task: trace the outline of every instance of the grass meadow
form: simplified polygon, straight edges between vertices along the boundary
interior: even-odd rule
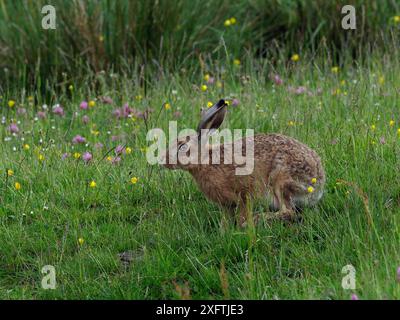
[[[120,30],[112,14],[103,16],[92,25],[87,17],[96,17],[96,6],[81,9],[82,0],[69,2],[77,15],[61,13],[57,33],[44,35],[34,28],[36,2],[14,3],[0,0],[0,118],[0,299],[356,299],[400,299],[400,69],[398,41],[398,26],[379,43],[349,47],[352,42],[335,35],[333,24],[294,26],[291,1],[279,6],[287,31],[281,40],[288,45],[266,48],[270,56],[251,46],[251,37],[258,44],[273,37],[280,26],[263,33],[258,21],[269,18],[258,14],[261,4],[254,1],[251,10],[238,1],[231,6],[226,1],[206,12],[215,12],[216,20],[206,21],[201,1],[197,1],[192,31],[182,34],[175,24],[185,18],[183,25],[188,30],[192,17],[188,9],[179,17],[167,12],[165,46],[154,47],[128,35],[135,34],[135,25]],[[178,129],[197,128],[201,109],[221,98],[231,101],[223,128],[240,129],[252,128],[257,133],[282,133],[304,142],[320,154],[327,174],[325,194],[317,207],[303,211],[303,222],[293,224],[261,220],[258,225],[240,228],[216,206],[203,196],[188,173],[150,165],[146,162],[146,133],[153,128],[168,130],[168,121],[178,121]],[[379,7],[380,13],[364,23],[371,37],[374,26],[388,21],[393,30],[393,1]],[[350,264],[355,268],[356,286],[353,291],[342,288],[342,268]],[[42,267],[53,265],[56,272],[56,289],[42,289]],[[104,6],[97,12],[125,12],[124,1],[100,1]],[[325,43],[317,46],[309,39],[331,35],[327,42],[341,44],[333,48]],[[231,29],[223,25],[225,18],[236,15],[237,21]],[[150,7],[139,12],[157,15],[167,9]],[[252,206],[255,213],[266,212],[268,207],[257,203]],[[303,48],[295,30],[302,29],[306,36]],[[21,13],[12,24],[9,19],[13,8]],[[147,47],[153,56],[142,56],[139,49]],[[137,56],[125,59],[124,54],[138,51]],[[320,10],[318,18],[322,21],[328,11]],[[156,21],[145,15],[136,21]],[[30,19],[23,19],[25,12],[33,12]],[[99,30],[105,30],[103,39],[98,39]],[[307,1],[299,1],[301,8],[307,7]],[[121,252],[130,253],[122,260]],[[180,42],[182,51],[175,50]]]

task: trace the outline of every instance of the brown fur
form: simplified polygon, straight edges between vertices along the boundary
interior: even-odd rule
[[[318,201],[322,194],[325,181],[325,175],[320,158],[315,151],[295,139],[279,134],[259,134],[254,136],[254,171],[249,175],[243,176],[235,175],[235,168],[237,164],[224,164],[225,151],[223,145],[212,146],[208,148],[210,155],[213,148],[220,148],[221,164],[211,164],[211,162],[204,164],[190,164],[184,165],[180,164],[172,165],[168,163],[168,155],[173,152],[178,153],[180,145],[185,143],[189,145],[189,151],[198,148],[199,143],[196,137],[182,137],[168,149],[165,155],[167,162],[165,166],[171,169],[180,169],[187,170],[194,178],[202,192],[212,201],[226,208],[230,209],[240,206],[240,224],[245,224],[248,214],[245,203],[249,200],[265,197],[270,194],[273,200],[272,206],[279,210],[276,216],[285,219],[293,219],[295,212],[295,207],[299,205],[313,205]],[[307,189],[310,185],[314,188],[314,192],[308,193]],[[242,151],[246,150],[246,142],[242,140]],[[317,183],[312,184],[312,178],[317,178]],[[239,140],[232,143],[240,143]]]

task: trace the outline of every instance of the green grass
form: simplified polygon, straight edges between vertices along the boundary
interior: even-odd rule
[[[145,95],[139,84],[139,76],[101,74],[89,77],[83,85],[76,84],[72,92],[64,88],[47,100],[37,93],[15,89],[2,97],[0,111],[8,123],[0,126],[0,298],[13,299],[169,299],[180,298],[179,288],[189,288],[191,298],[278,299],[348,299],[354,291],[361,299],[400,299],[400,286],[396,279],[396,270],[400,263],[399,241],[400,235],[400,134],[396,133],[400,127],[398,85],[400,81],[400,67],[395,51],[388,55],[370,57],[372,62],[363,66],[342,65],[338,74],[331,73],[331,63],[301,61],[297,63],[280,62],[276,67],[285,84],[277,87],[267,78],[273,66],[255,61],[243,61],[240,67],[230,68],[221,80],[216,65],[208,65],[209,72],[224,83],[224,92],[216,85],[210,85],[206,93],[197,88],[204,82],[200,73],[194,74],[195,82],[180,74],[165,75],[149,85]],[[201,107],[222,97],[234,97],[240,100],[240,106],[230,108],[224,127],[237,128],[254,128],[256,132],[280,132],[305,142],[321,154],[328,178],[324,198],[316,208],[305,210],[303,223],[287,225],[280,222],[262,223],[255,228],[240,229],[224,216],[219,208],[205,199],[187,173],[148,166],[144,154],[146,128],[160,127],[166,129],[176,110],[183,114],[178,123],[180,128],[196,127]],[[114,119],[110,113],[125,102],[142,111],[148,106],[154,109],[148,120]],[[33,121],[41,104],[60,102],[66,111],[64,118],[49,113],[46,120]],[[40,270],[45,264],[56,267],[57,286],[56,290],[42,290]],[[342,267],[351,263],[356,269],[357,288],[353,291],[342,290]],[[112,165],[107,159],[107,151],[119,144],[130,146],[132,153],[123,155],[120,164]],[[112,106],[97,101],[96,106],[87,111],[78,110],[80,101],[94,99],[107,94],[115,100]],[[93,152],[94,160],[88,165],[71,157],[61,161],[61,153],[86,152]],[[128,268],[119,263],[118,252],[134,251],[134,260]],[[20,133],[9,141],[7,127],[13,119],[19,122]],[[288,93],[287,87],[305,85],[314,95]],[[72,146],[71,140],[77,133],[87,138],[89,145]],[[17,115],[16,109],[23,106],[27,109],[27,116]],[[338,183],[338,178],[350,182],[362,190]],[[84,126],[81,119],[85,113],[90,117],[90,123]],[[96,142],[105,144],[101,152],[93,149]],[[17,100],[13,109],[6,106],[9,99]],[[168,111],[161,107],[167,101],[173,107]],[[132,176],[140,178],[137,184],[129,183]],[[121,135],[120,141],[111,141],[112,135]],[[13,169],[14,175],[7,178],[6,169]],[[88,187],[91,180],[96,180],[97,188]],[[28,151],[21,149],[24,143],[31,145]],[[15,181],[21,184],[21,190],[15,190]],[[35,102],[27,102],[30,95],[35,96]],[[44,162],[38,159],[39,153],[45,156]],[[90,130],[99,130],[97,137]],[[78,242],[79,238],[85,239],[81,246]],[[243,83],[243,75],[250,78]],[[333,95],[338,87],[341,93]]]

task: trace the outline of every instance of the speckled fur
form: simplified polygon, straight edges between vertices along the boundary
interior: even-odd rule
[[[240,224],[245,224],[248,216],[246,201],[269,196],[272,200],[271,207],[278,212],[274,216],[284,219],[291,220],[295,217],[296,208],[315,205],[322,196],[325,182],[325,175],[320,158],[314,150],[293,138],[280,134],[259,134],[254,136],[254,169],[251,174],[243,176],[235,175],[236,163],[224,164],[224,149],[223,145],[207,147],[210,155],[214,148],[220,148],[221,164],[211,164],[211,162],[203,164],[185,164],[178,163],[174,165],[168,163],[168,156],[172,153],[179,153],[180,144],[188,144],[189,151],[199,147],[199,143],[196,136],[186,137],[181,137],[166,151],[165,156],[167,160],[165,166],[171,169],[182,169],[188,171],[194,178],[202,192],[212,201],[228,209],[240,208]],[[245,137],[245,141],[235,140],[232,144],[241,143],[243,155],[250,139]],[[314,191],[310,193],[306,189],[312,185]],[[317,180],[316,184],[311,183],[313,178]]]

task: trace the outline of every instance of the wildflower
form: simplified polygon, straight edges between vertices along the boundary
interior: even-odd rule
[[[63,153],[61,157],[62,160],[64,160],[70,155],[67,153]]]
[[[11,132],[9,133],[15,133],[15,134],[19,132],[19,129],[16,123],[11,123],[9,127],[8,126],[8,130]]]
[[[232,106],[234,106],[234,107],[239,105],[240,101],[239,100],[235,98],[235,99],[232,100]]]
[[[205,74],[203,78],[204,80],[204,81],[208,82],[210,78],[210,75],[209,74]]]
[[[394,126],[395,122],[394,120],[390,120],[389,122],[389,126],[392,127]]]
[[[130,181],[132,184],[136,184],[138,182],[138,178],[136,177],[132,177],[130,180]]]
[[[82,155],[78,152],[75,152],[73,155],[73,156],[75,159],[79,159],[81,156]]]
[[[317,183],[317,179],[316,178],[312,178],[311,181],[312,184],[316,184]]]
[[[71,91],[73,91],[74,88],[73,85],[69,85],[68,89]]]
[[[38,111],[37,113],[37,117],[40,119],[45,119],[46,117],[46,113],[43,111]]]
[[[28,96],[28,99],[27,97],[28,102],[33,102],[34,101],[34,97],[32,96]]]
[[[373,123],[370,127],[371,130],[374,131],[376,130],[376,125],[374,124]]]
[[[62,116],[64,115],[64,109],[58,104],[54,106],[53,109],[53,113],[57,115]]]
[[[84,124],[88,124],[90,120],[90,118],[86,115],[85,114],[82,118],[82,121]]]
[[[175,118],[179,118],[183,115],[182,114],[180,111],[176,111],[176,113],[175,111],[173,115],[174,117]]]
[[[94,107],[96,104],[96,102],[92,100],[88,102],[90,103],[89,104],[88,103],[89,107]]]
[[[233,62],[233,63],[235,66],[239,66],[241,63],[242,62],[238,59],[234,59]]]
[[[89,183],[89,187],[92,188],[96,188],[97,186],[96,182],[93,180]]]
[[[292,61],[295,62],[299,61],[300,57],[298,54],[293,54],[291,58]]]
[[[227,19],[226,21],[225,19],[224,26],[227,27],[231,26],[231,22],[230,19]]]
[[[207,85],[203,84],[201,87],[201,89],[203,92],[207,91]]]
[[[13,100],[9,100],[8,103],[8,105],[10,108],[14,107],[15,103],[15,101]]]
[[[396,23],[400,23],[400,16],[398,15],[397,15],[393,17],[393,21]]]
[[[20,115],[25,115],[26,113],[26,109],[24,108],[18,108],[17,110],[17,114]]]
[[[172,107],[171,106],[169,103],[165,103],[164,106],[165,109],[168,110]]]
[[[310,185],[307,189],[308,194],[309,193],[313,193],[314,192],[314,188],[311,186]]]
[[[115,157],[111,160],[112,164],[117,164],[121,161],[121,157],[117,156]]]
[[[353,293],[352,295],[351,293],[351,300],[359,300],[359,299],[357,295]]]
[[[92,160],[93,157],[91,153],[87,152],[86,152],[82,155],[82,159],[87,163]]]
[[[96,143],[94,146],[95,149],[102,149],[103,148],[103,144],[101,143]]]
[[[339,88],[335,89],[332,93],[332,95],[340,95],[341,94],[341,90]]]
[[[339,71],[339,67],[337,66],[335,66],[331,68],[332,73],[338,73]]]
[[[382,85],[384,84],[385,80],[386,79],[382,76],[381,75],[378,79],[379,84]]]
[[[15,182],[14,186],[17,191],[21,189],[21,184],[19,182]]]
[[[127,155],[128,154],[131,154],[132,153],[132,149],[130,147],[126,147],[125,151]]]
[[[291,120],[288,122],[289,127],[290,126],[294,126],[295,124],[295,122]]]
[[[344,86],[346,85],[346,80],[341,80],[340,83],[343,87]]]
[[[83,137],[79,135],[77,135],[72,139],[72,143],[77,144],[81,144],[86,142],[86,139]]]
[[[207,107],[209,108],[213,106],[213,103],[210,101],[207,102]]]
[[[30,147],[29,144],[24,144],[23,147],[24,150],[27,151],[31,148]]]
[[[143,97],[141,96],[143,95],[136,95],[135,98],[137,101],[141,101]]]
[[[80,106],[80,109],[84,110],[88,109],[88,105],[87,101],[83,101],[81,102],[79,108]]]
[[[99,37],[99,42],[103,42],[104,41],[104,37],[105,36],[101,35]]]
[[[217,81],[217,83],[216,84],[218,88],[222,88],[223,85],[221,81]]]
[[[84,239],[83,238],[79,238],[78,241],[79,245],[83,245],[84,243]]]
[[[14,175],[14,171],[12,169],[8,169],[7,171],[7,175],[10,177]]]
[[[125,150],[124,146],[120,145],[118,145],[115,149],[115,151],[116,155],[120,155],[124,153],[125,151]]]
[[[400,128],[397,129],[397,133],[400,137]]]
[[[229,20],[231,24],[232,25],[236,24],[237,21],[235,17],[231,17]]]
[[[272,78],[273,82],[277,85],[281,85],[283,84],[283,80],[281,79],[279,75],[274,75]]]
[[[44,161],[45,159],[44,155],[42,154],[38,154],[38,160],[40,161]]]

